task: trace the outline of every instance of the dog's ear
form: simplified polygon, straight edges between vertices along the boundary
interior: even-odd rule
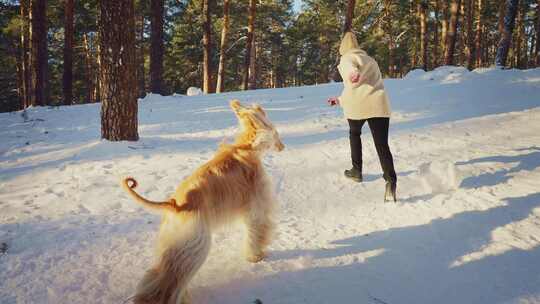
[[[272,125],[264,114],[264,112],[254,111],[253,110],[249,116],[249,118],[255,126],[261,129],[272,129],[273,127]]]
[[[264,116],[266,116],[266,112],[263,109],[259,104],[254,104],[253,103],[252,108],[260,113]]]
[[[239,100],[235,99],[230,101],[230,106],[233,111],[238,114],[240,110],[241,109],[243,108]]]

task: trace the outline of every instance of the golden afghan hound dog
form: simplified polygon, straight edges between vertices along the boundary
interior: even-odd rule
[[[276,205],[270,181],[265,172],[260,157],[265,151],[272,150],[282,151],[284,147],[274,126],[268,119],[264,110],[258,105],[243,107],[238,100],[232,100],[229,105],[237,116],[242,129],[233,144],[222,144],[214,157],[183,181],[169,200],[160,202],[147,200],[133,190],[138,184],[132,177],[125,178],[122,183],[123,188],[138,202],[147,207],[162,212],[162,219],[158,240],[158,250],[159,260],[144,276],[137,287],[134,304],[175,304],[188,302],[187,285],[207,258],[211,243],[211,232],[220,225],[239,217],[243,220],[247,229],[246,244],[246,259],[251,262],[257,262],[265,258],[265,250],[270,241],[273,224],[272,215]]]

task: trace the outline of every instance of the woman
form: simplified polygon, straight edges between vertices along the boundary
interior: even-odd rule
[[[367,121],[372,134],[386,183],[385,201],[391,199],[396,201],[396,185],[397,179],[394,167],[392,155],[389,148],[388,141],[389,120],[391,112],[387,95],[385,91],[380,71],[376,61],[359,48],[356,38],[352,32],[346,32],[342,40],[339,50],[341,56],[338,68],[340,74],[343,79],[344,88],[341,96],[328,99],[329,104],[333,106],[338,104],[342,107],[350,127],[350,141],[352,164],[352,168],[344,172],[345,176],[357,182],[362,182],[362,156],[361,133],[362,126]]]

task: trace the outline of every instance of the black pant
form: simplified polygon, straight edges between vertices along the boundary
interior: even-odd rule
[[[367,121],[373,137],[376,149],[384,175],[383,176],[386,181],[396,182],[397,180],[393,162],[393,158],[389,148],[388,142],[389,118],[384,118],[379,117],[375,118],[369,118]],[[366,120],[357,120],[347,119],[350,127],[350,142],[352,163],[353,167],[362,172],[362,155],[361,130]]]

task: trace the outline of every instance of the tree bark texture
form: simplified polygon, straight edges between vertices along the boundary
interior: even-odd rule
[[[137,99],[137,85],[135,61],[135,27],[134,4],[133,0],[100,0],[100,16],[99,29],[101,49],[100,55],[101,59],[100,81],[101,85],[101,134],[102,138],[112,141],[128,140],[133,141],[138,140],[138,128],[137,114],[138,110]]]
[[[427,25],[426,10],[428,9],[428,5],[426,1],[421,1],[418,6],[420,19],[420,51],[422,58],[422,67],[424,71],[428,71],[429,61],[428,48],[427,29]]]
[[[512,38],[512,34],[514,29],[516,16],[518,8],[518,0],[506,0],[506,5],[503,31],[498,46],[496,58],[495,62],[496,66],[501,67],[505,66]]]
[[[163,66],[164,44],[163,30],[164,18],[164,0],[151,0],[151,35],[150,58],[150,89],[152,93],[163,94]]]
[[[540,65],[540,0],[537,1],[536,18],[536,48],[535,46],[536,66],[539,67]]]
[[[48,104],[47,92],[48,82],[47,74],[48,66],[47,35],[47,15],[46,17],[47,4],[47,0],[32,0],[30,10],[31,8],[32,40],[32,77],[32,97],[31,104],[34,105],[43,106]]]
[[[459,9],[461,4],[461,0],[452,0],[450,11],[451,14],[447,36],[446,48],[445,53],[445,65],[454,65],[454,52],[458,25],[459,13]]]
[[[527,50],[526,44],[522,44],[525,35],[524,31],[525,31],[523,23],[524,15],[523,5],[518,5],[517,20],[517,30],[515,42],[515,46],[513,51],[514,55],[514,66],[521,69],[523,68],[522,55],[522,46]]]
[[[102,65],[101,56],[102,52],[101,39],[101,35],[99,29],[99,23],[101,18],[100,15],[100,9],[97,13],[98,17],[96,20],[96,28],[98,28],[95,39],[93,43],[96,49],[96,62],[95,69],[96,71],[94,79],[95,79],[94,86],[94,95],[95,99],[94,102],[101,102],[101,90],[102,86],[101,79],[101,71]]]
[[[446,46],[449,21],[448,23],[449,9],[449,0],[442,0],[442,8],[441,13],[442,11],[441,30],[441,41],[442,51],[443,57],[445,53],[446,55]]]
[[[64,5],[64,44],[63,57],[64,61],[63,66],[63,85],[64,105],[71,105],[73,98],[73,47],[74,25],[74,5],[73,0],[65,0]]]
[[[242,90],[247,90],[249,82],[249,74],[251,58],[252,49],[253,45],[254,27],[254,23],[256,11],[256,0],[249,0],[249,10],[248,25],[248,29],[246,43],[246,52],[244,60],[244,72],[242,86]]]
[[[95,78],[96,70],[94,67],[94,63],[91,45],[90,44],[89,38],[87,33],[83,33],[83,46],[85,54],[85,64],[86,84],[87,88],[86,95],[86,103],[92,103],[96,101],[95,90],[95,82],[96,84]]]
[[[473,70],[475,65],[475,45],[473,25],[474,21],[475,1],[473,0],[467,0],[466,7],[467,5],[467,29],[466,27],[467,35],[467,67],[469,70]]]
[[[435,0],[434,3],[434,15],[435,21],[433,31],[433,66],[438,68],[439,64],[439,25],[440,19],[439,21],[440,9],[440,0]]]
[[[465,23],[464,17],[465,15],[464,0],[462,0],[460,6],[459,10],[458,25],[456,29],[456,41],[457,47],[454,48],[457,56],[453,63],[456,65],[464,65],[465,59],[465,48],[467,47],[465,39],[466,33],[463,27]]]
[[[137,45],[138,43],[137,67],[138,89],[138,95],[140,98],[144,98],[146,94],[145,67],[145,56],[144,37],[144,33],[145,19],[144,14],[141,13],[138,17],[139,17],[138,32],[138,40]]]
[[[223,82],[225,67],[224,69],[225,61],[227,41],[227,37],[229,28],[229,0],[224,0],[223,5],[223,26],[221,35],[220,50],[220,56],[219,60],[217,80],[216,89],[216,93],[221,93],[223,88]]]
[[[346,13],[346,17],[344,25],[343,30],[344,33],[352,30],[352,24],[354,17],[354,11],[356,0],[348,0],[347,10]]]
[[[30,105],[30,100],[32,79],[30,67],[30,55],[31,51],[30,38],[30,5],[29,0],[20,0],[21,28],[21,34],[20,36],[21,40],[20,44],[21,44],[21,86],[22,92],[21,109],[24,109]]]
[[[202,24],[203,28],[203,89],[204,93],[211,93],[211,53],[211,30],[209,0],[202,0],[202,16],[203,20]]]
[[[482,51],[483,43],[482,45],[483,29],[483,1],[485,0],[477,0],[478,5],[477,8],[477,20],[476,29],[475,44],[475,48],[476,56],[475,54],[476,63],[476,67],[481,67],[483,64],[483,56]]]
[[[257,85],[257,55],[259,52],[260,46],[261,45],[256,42],[256,36],[254,32],[253,34],[251,52],[250,58],[249,73],[248,89],[251,90],[256,89]]]

